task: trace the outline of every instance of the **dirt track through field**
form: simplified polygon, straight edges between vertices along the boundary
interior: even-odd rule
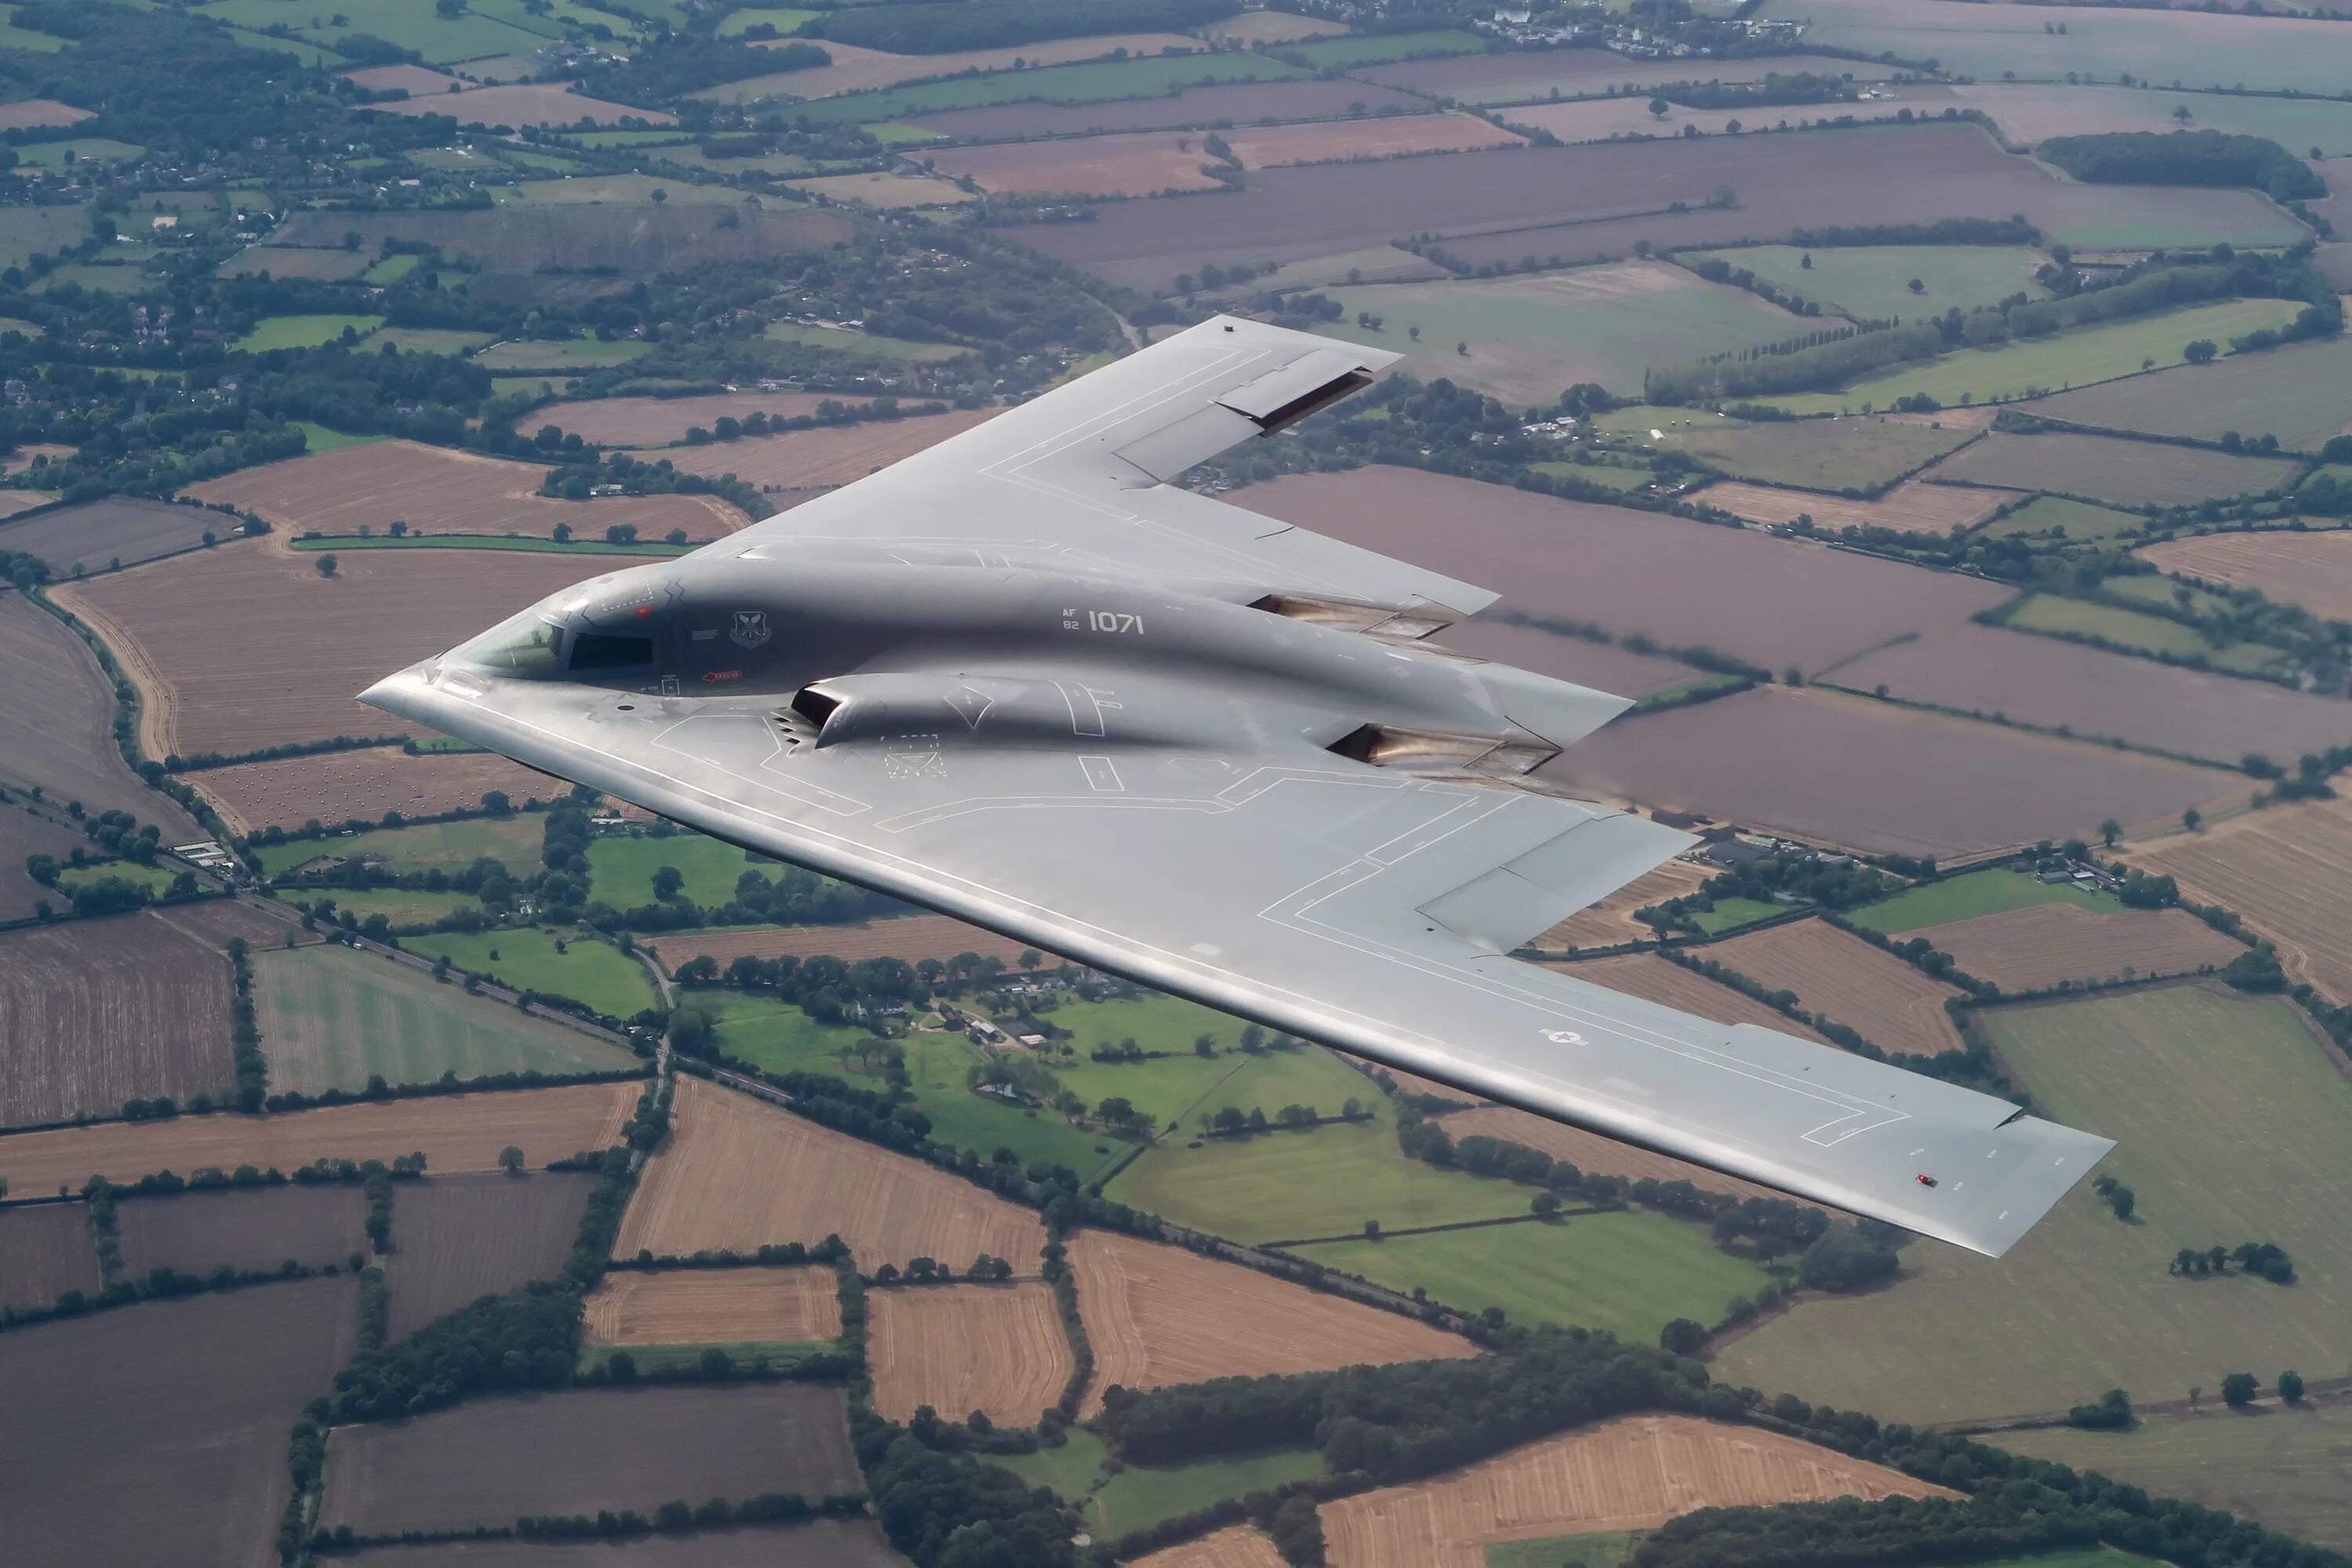
[[[1011,1283],[935,1286],[877,1290],[868,1293],[869,1350],[876,1412],[891,1420],[906,1421],[926,1405],[948,1421],[960,1421],[977,1409],[999,1426],[1031,1426],[1061,1394],[1073,1371],[1072,1354],[1049,1286],[1038,1280]]]
[[[94,1173],[121,1183],[168,1169],[184,1176],[202,1165],[231,1170],[243,1163],[288,1172],[320,1158],[389,1159],[413,1152],[425,1152],[430,1173],[494,1170],[499,1152],[509,1144],[548,1152],[541,1158],[615,1144],[642,1085],[625,1081],[529,1090],[423,1098],[257,1116],[218,1114],[24,1133],[0,1138],[0,1174],[20,1196],[52,1192],[61,1184],[78,1188]]]
[[[2310,983],[2337,1005],[2352,1004],[2352,799],[2338,798],[2254,811],[2200,832],[2174,835],[2129,849],[2130,863],[2177,877],[2185,896],[2199,901],[2219,902],[2241,914],[2256,931],[2276,942],[2283,964],[2291,978]]]
[[[828,1267],[808,1266],[646,1271],[621,1270],[607,1273],[585,1304],[584,1334],[589,1343],[622,1345],[760,1342],[792,1342],[837,1339],[842,1331],[836,1275]]]
[[[1044,1228],[1034,1215],[920,1162],[818,1126],[747,1096],[681,1075],[674,1100],[672,1131],[664,1148],[649,1162],[623,1222],[615,1253],[625,1256],[645,1248],[667,1256],[728,1248],[749,1254],[762,1244],[814,1243],[838,1234],[865,1271],[926,1255],[961,1269],[980,1252],[1008,1259],[1020,1275],[1037,1271]]]
[[[2245,950],[2242,945],[2181,910],[2098,911],[2070,903],[2049,903],[1905,932],[1924,939],[1956,960],[1963,970],[2015,993],[2040,990],[2069,980],[2092,981],[2121,978],[2128,969],[2140,978],[2191,973],[2205,965],[2224,965]]]
[[[1966,1047],[1943,1002],[1962,993],[1859,939],[1817,920],[1806,920],[1711,944],[1698,952],[1774,990],[1793,990],[1803,1007],[1860,1032],[1868,1041],[1890,1054],[1931,1056]]]
[[[1327,1504],[1320,1510],[1332,1568],[1484,1568],[1486,1544],[1576,1532],[1651,1529],[1694,1509],[1827,1500],[1842,1497],[1952,1496],[1945,1489],[1789,1436],[1675,1415],[1622,1417],[1538,1442],[1431,1481],[1376,1490]]]
[[[1181,1248],[1109,1232],[1087,1230],[1070,1244],[1070,1261],[1097,1368],[1082,1410],[1089,1415],[1102,1407],[1103,1390],[1113,1384],[1138,1391],[1228,1376],[1328,1370],[1349,1365],[1461,1357],[1475,1353],[1469,1342],[1419,1321],[1345,1299],[1315,1292],[1245,1268],[1201,1257]]]

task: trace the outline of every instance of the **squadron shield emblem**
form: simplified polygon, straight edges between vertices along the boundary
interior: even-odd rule
[[[771,633],[765,611],[739,611],[734,613],[730,636],[732,642],[745,648],[756,648],[770,640]]]

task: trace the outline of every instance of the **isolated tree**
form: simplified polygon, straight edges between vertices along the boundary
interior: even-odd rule
[[[2222,1395],[2227,1405],[2233,1408],[2242,1408],[2251,1404],[2255,1397],[2259,1387],[2257,1379],[2250,1373],[2234,1373],[2225,1375],[2221,1386]]]
[[[1707,1336],[1704,1325],[1686,1318],[1677,1318],[1665,1324],[1659,1334],[1662,1348],[1678,1355],[1695,1354],[1704,1344]]]
[[[1801,255],[1801,269],[1811,269],[1813,263],[1809,251]]]
[[[683,875],[677,868],[666,865],[658,868],[652,877],[652,887],[656,899],[666,902],[676,899],[683,886]]]
[[[2176,121],[2184,124],[2192,117],[2192,110],[2185,104],[2176,105],[2172,111],[2172,116]]]
[[[1420,337],[1421,329],[1416,325],[1408,327],[1408,336],[1411,341],[1417,342]]]
[[[2182,822],[2185,828],[2193,832],[2199,829],[2201,824],[2201,814],[2196,807],[2192,806],[2183,812]]]
[[[2103,844],[2110,849],[2116,845],[2122,832],[2122,826],[2115,818],[2110,817],[2102,821],[2099,827]]]
[[[336,575],[339,563],[337,556],[332,553],[323,553],[318,557],[316,564],[320,574],[324,577],[332,578]]]
[[[1531,1200],[1530,1212],[1539,1218],[1549,1219],[1557,1214],[1561,1205],[1559,1196],[1551,1191],[1545,1190],[1538,1192]]]
[[[1196,1056],[1202,1058],[1212,1058],[1215,1055],[1213,1036],[1207,1034],[1197,1036],[1193,1045],[1193,1049]]]
[[[1043,955],[1039,951],[1034,948],[1025,949],[1019,954],[1018,963],[1023,971],[1034,972],[1042,966]]]
[[[1906,285],[1907,289],[1916,296],[1924,293],[1925,285],[1921,279],[1915,277],[1909,279]]]
[[[1670,104],[1661,97],[1654,97],[1649,100],[1647,107],[1650,113],[1654,118],[1661,120],[1670,111]]]
[[[2200,339],[2191,341],[2184,346],[2183,357],[2186,362],[2192,364],[2204,364],[2215,358],[2218,353],[2217,346],[2210,340]]]
[[[2305,1390],[2305,1381],[2297,1372],[2286,1371],[2280,1373],[2276,1381],[2276,1387],[2282,1401],[2290,1404],[2299,1403],[2304,1396]]]
[[[497,1158],[498,1166],[509,1175],[519,1175],[523,1173],[525,1159],[524,1153],[518,1146],[509,1145],[502,1149]]]

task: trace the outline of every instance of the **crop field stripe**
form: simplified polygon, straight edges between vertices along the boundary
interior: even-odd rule
[[[617,1345],[814,1342],[837,1339],[842,1331],[836,1276],[829,1267],[756,1267],[721,1269],[617,1270],[607,1273],[588,1299],[583,1321],[584,1339],[593,1345]]]
[[[1794,990],[1802,1006],[1856,1030],[1878,1047],[1892,1054],[1934,1056],[1967,1048],[1944,1004],[1962,992],[1818,919],[1790,923],[1702,948],[1699,953],[1771,988]]]
[[[903,1422],[927,1405],[950,1422],[980,1410],[999,1426],[1030,1426],[1055,1401],[1071,1376],[1074,1359],[1049,1286],[1037,1280],[1000,1285],[978,1284],[910,1287],[868,1292],[869,1349],[876,1413]]]
[[[2220,903],[2240,913],[2255,931],[2275,942],[2288,974],[2313,984],[2333,1003],[2352,1005],[2352,949],[2344,939],[2352,927],[2352,801],[2336,799],[2271,807],[2193,834],[2180,833],[2131,847],[2130,861],[2153,872],[2175,875],[2189,897]]]

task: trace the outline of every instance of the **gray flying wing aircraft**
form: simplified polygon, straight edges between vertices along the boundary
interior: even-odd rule
[[[1501,1101],[1992,1255],[2002,1253],[2113,1145],[1979,1093],[1752,1025],[1721,1026],[1508,957],[1521,943],[1689,847],[1690,837],[1634,815],[1534,792],[1521,776],[1626,709],[1626,700],[1427,646],[1419,640],[1494,602],[1494,593],[1193,494],[1171,481],[1235,443],[1271,435],[1368,384],[1398,356],[1246,321],[1219,318],[1181,332],[861,480],[689,554],[598,576],[369,689],[364,700],[761,853],[877,889],[1202,1003]]]

